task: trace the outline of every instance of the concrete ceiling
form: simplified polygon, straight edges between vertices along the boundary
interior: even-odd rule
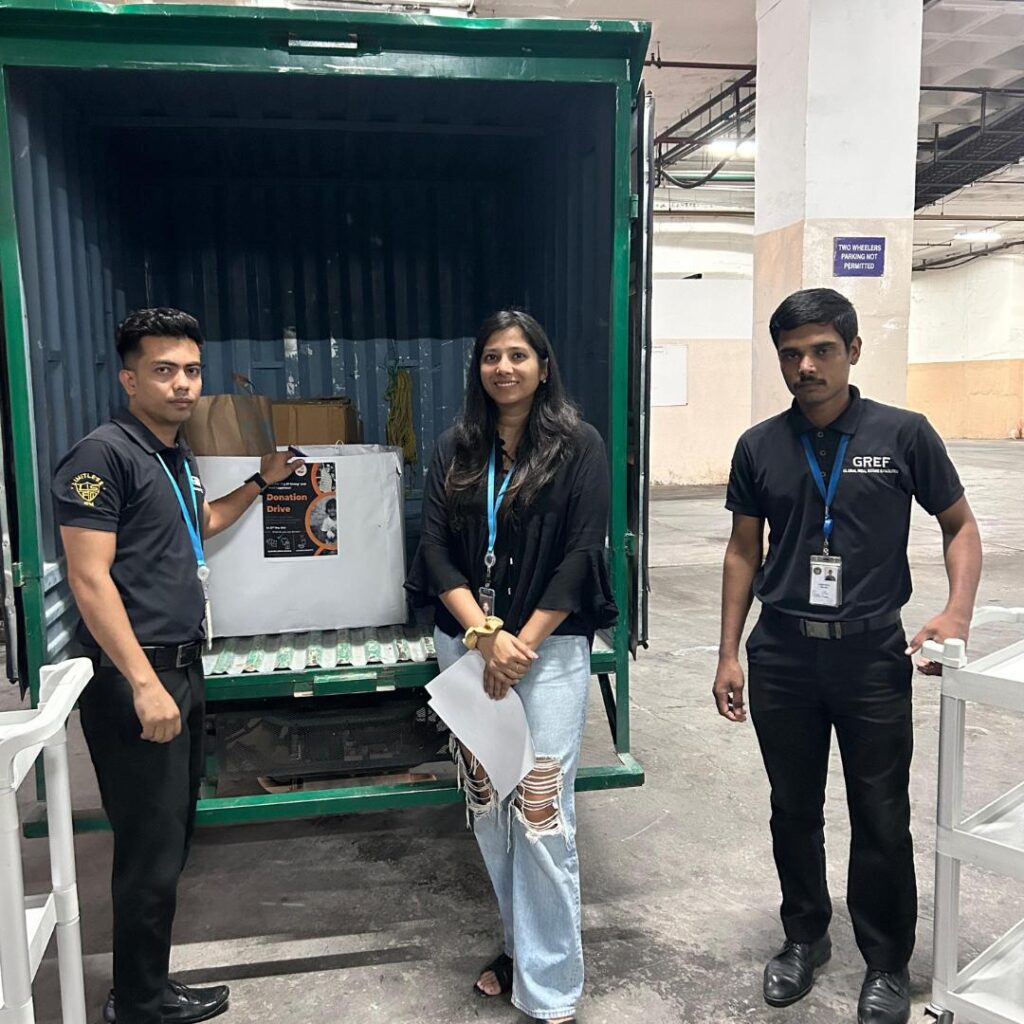
[[[587,18],[627,18],[652,21],[651,49],[665,61],[677,61],[752,64],[756,57],[756,0],[586,0],[477,0],[476,11],[480,16]],[[738,77],[723,70],[701,70],[648,67],[645,74],[646,85],[655,95],[657,127],[665,127],[721,89],[722,82]]]
[[[926,167],[933,157],[933,141],[938,135],[940,148],[978,131],[984,110],[985,123],[999,131],[999,119],[1024,106],[1024,3],[1001,0],[930,0],[925,9],[922,55],[922,86],[919,135],[919,162]],[[918,264],[981,251],[1024,239],[1024,168],[1015,161],[1007,165],[983,165],[969,170],[982,176],[921,210],[915,229],[915,259]],[[993,232],[1001,237],[986,241],[968,241],[955,235],[983,231]],[[1021,96],[980,93],[956,91],[960,89],[1007,89],[1021,91]],[[1020,147],[1024,139],[996,136],[997,140]],[[968,157],[969,141],[956,156]]]
[[[1024,166],[1012,165],[990,174],[937,203],[918,211],[914,236],[914,258],[916,266],[986,251],[1014,242],[1024,242]],[[976,236],[975,240],[955,236],[972,234]],[[1011,250],[1024,253],[1024,245]]]
[[[921,127],[938,125],[942,137],[979,121],[981,110],[981,96],[955,91],[957,87],[980,88],[1024,88],[1024,4],[1002,0],[932,0],[926,6],[923,36],[921,81],[930,90],[921,92]],[[987,116],[991,118],[1024,101],[1024,97],[1010,98],[994,95],[987,100]],[[950,86],[950,91],[934,91],[941,86]]]
[[[959,88],[1024,88],[1024,2],[1020,0],[928,0],[925,6],[921,85],[950,87],[944,91],[922,91],[919,133],[921,162],[930,160],[935,124],[943,145],[950,145],[965,128],[979,125],[982,103],[980,94],[954,91]],[[652,48],[663,60],[751,64],[756,58],[756,0],[477,0],[478,15],[508,16],[637,18],[653,21]],[[1005,168],[985,166],[985,178],[918,212],[928,219],[943,215],[944,220],[919,220],[915,232],[915,258],[929,260],[1024,238],[1024,222],[1006,219],[1024,216],[1024,165]],[[738,72],[648,68],[644,79],[655,96],[658,128],[664,128],[738,78]],[[989,123],[1024,102],[1024,97],[988,95],[985,115]],[[717,162],[702,151],[678,167],[687,176],[709,169]],[[1002,236],[999,242],[982,243],[957,240],[954,235],[978,229],[995,230]],[[720,209],[723,196],[706,190],[705,205]],[[695,205],[703,189],[679,194],[686,206]],[[752,170],[752,165],[733,161],[726,169],[734,175]]]

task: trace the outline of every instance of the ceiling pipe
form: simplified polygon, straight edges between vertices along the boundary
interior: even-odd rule
[[[654,217],[665,217],[669,216],[689,218],[729,218],[750,219],[754,217],[754,211],[721,209],[662,209],[654,208]]]
[[[660,69],[664,68],[694,70],[752,71],[756,71],[756,65],[750,64],[741,64],[710,62],[682,61],[666,61],[656,57],[652,57],[645,61],[645,66],[652,66]]]
[[[956,92],[979,95],[999,95],[1019,97],[1024,97],[1024,89],[1019,89],[995,87],[972,87],[949,85],[920,85],[920,92]]]
[[[914,221],[928,221],[937,222],[946,221],[954,223],[972,221],[997,223],[1018,222],[1024,222],[1024,215],[1011,215],[1007,216],[997,215],[965,214],[960,215],[952,214],[918,214],[914,216]]]
[[[708,217],[753,218],[755,211],[749,210],[711,208],[703,209],[699,208],[665,209],[655,208],[655,216]],[[978,222],[999,223],[1024,222],[1024,215],[998,216],[987,216],[972,214],[957,216],[951,215],[918,214],[913,217],[914,221],[940,222],[945,221],[954,224],[960,222]]]
[[[659,68],[667,68],[691,70],[717,70],[756,71],[756,64],[741,64],[714,62],[661,60],[661,46],[660,41],[656,45],[656,49],[645,62],[645,66],[653,66]]]

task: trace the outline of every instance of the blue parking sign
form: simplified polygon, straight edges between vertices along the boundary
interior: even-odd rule
[[[853,277],[857,276],[880,277],[884,272],[886,239],[882,237],[855,237],[834,237],[834,262],[833,277]]]

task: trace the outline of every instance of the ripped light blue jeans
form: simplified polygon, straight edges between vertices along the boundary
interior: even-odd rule
[[[590,651],[586,637],[552,636],[537,649],[539,657],[516,687],[528,719],[537,755],[536,766],[527,778],[501,805],[487,784],[474,781],[475,764],[467,764],[455,740],[452,746],[474,831],[496,895],[504,927],[505,951],[514,961],[513,1004],[528,1015],[546,1020],[572,1016],[582,990],[584,974],[582,946],[579,868],[575,839],[574,787],[585,720],[590,671]],[[435,644],[439,666],[444,670],[467,652],[462,642],[435,629]]]

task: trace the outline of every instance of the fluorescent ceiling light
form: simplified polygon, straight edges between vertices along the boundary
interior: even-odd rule
[[[997,242],[1001,240],[1002,236],[999,232],[989,229],[983,230],[971,230],[959,232],[954,235],[954,241],[977,243]]]
[[[748,139],[740,141],[734,138],[721,137],[711,141],[706,147],[711,156],[720,159],[735,156],[744,159],[753,159],[756,154],[756,140]]]
[[[737,140],[726,138],[720,138],[712,141],[706,147],[710,155],[717,158],[733,157],[737,151]]]

